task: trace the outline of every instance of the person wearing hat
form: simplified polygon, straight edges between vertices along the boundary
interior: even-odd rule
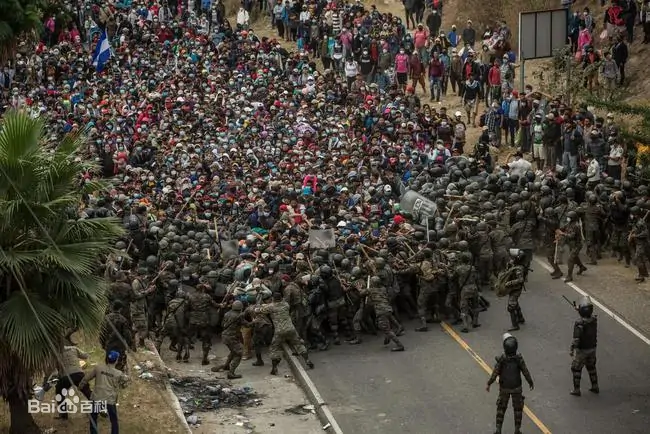
[[[458,52],[457,48],[453,47],[451,51],[451,54],[449,70],[449,79],[453,92],[456,93],[458,87],[458,96],[462,96],[462,73],[463,61],[461,57]]]
[[[117,410],[117,405],[119,390],[125,387],[129,381],[129,377],[114,366],[121,357],[120,351],[109,351],[106,355],[104,364],[98,364],[90,371],[86,373],[79,385],[80,390],[86,388],[89,382],[95,380],[94,389],[92,393],[93,408],[90,417],[90,434],[98,434],[98,416],[101,411],[106,411],[111,424],[111,433],[116,434],[119,432],[119,426]]]
[[[466,28],[462,32],[461,39],[465,45],[469,45],[469,47],[473,48],[475,44],[476,40],[476,31],[473,27],[472,21],[469,18],[466,23]]]
[[[223,365],[213,367],[210,371],[215,372],[228,369],[227,379],[238,379],[243,377],[235,372],[242,359],[243,349],[241,334],[241,327],[248,325],[242,313],[243,303],[239,300],[235,300],[232,304],[231,308],[224,316],[222,323],[222,340],[229,350],[228,356]]]

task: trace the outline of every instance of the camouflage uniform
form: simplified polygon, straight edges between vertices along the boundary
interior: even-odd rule
[[[493,263],[494,253],[491,244],[491,240],[487,231],[478,231],[475,235],[475,239],[478,255],[477,267],[479,276],[479,282],[482,288],[484,289],[489,286],[493,268]]]
[[[391,340],[397,345],[391,350],[396,351],[403,351],[404,347],[398,339],[396,335],[392,330],[391,325],[391,316],[393,311],[385,287],[381,286],[381,281],[376,277],[372,277],[369,288],[362,290],[361,294],[367,297],[368,302],[373,308],[375,312],[377,325],[378,329],[384,333],[385,343]]]
[[[584,208],[584,227],[586,246],[586,251],[590,264],[595,265],[600,254],[600,230],[604,214],[600,205],[596,203],[591,203]]]
[[[254,306],[250,306],[248,310],[252,318],[252,346],[257,360],[252,364],[255,366],[263,366],[264,364],[261,354],[264,347],[268,346],[273,334],[273,326],[267,315],[254,312]]]
[[[615,202],[610,208],[611,235],[609,241],[613,251],[619,255],[619,260],[624,259],[627,266],[631,261],[630,247],[628,242],[628,238],[630,231],[629,217],[630,213],[628,207],[620,202]]]
[[[509,271],[508,269],[508,279],[505,283],[505,286],[508,290],[508,304],[507,308],[511,318],[511,322],[512,326],[510,331],[517,330],[519,329],[519,324],[524,323],[525,321],[518,301],[524,288],[525,276],[524,278],[525,273],[524,266],[520,265],[513,265]]]
[[[163,323],[156,338],[156,348],[160,351],[163,342],[166,336],[171,339],[171,344],[170,348],[176,347],[177,355],[175,360],[181,360],[181,355],[184,349],[185,353],[183,360],[189,360],[189,339],[187,335],[187,319],[186,310],[187,306],[186,299],[182,297],[175,297],[169,303],[167,307],[167,312],[163,320]]]
[[[226,345],[229,350],[228,357],[221,368],[228,369],[228,375],[232,378],[238,377],[236,370],[242,360],[243,348],[241,330],[242,327],[245,323],[243,312],[230,309],[224,316],[222,322],[222,342]]]
[[[545,215],[539,219],[543,226],[543,235],[542,244],[543,250],[548,262],[553,268],[551,275],[554,278],[558,278],[562,276],[562,273],[556,261],[556,244],[560,241],[556,241],[556,232],[559,228],[559,224],[556,218],[549,211],[549,215]]]
[[[107,353],[111,351],[117,351],[121,354],[116,365],[117,369],[124,371],[127,365],[127,349],[134,346],[133,338],[130,327],[126,319],[118,311],[114,311],[106,315],[101,327],[99,340],[102,347]]]
[[[477,292],[478,277],[473,267],[468,263],[463,263],[456,268],[456,277],[457,287],[460,291],[459,298],[460,311],[463,324],[462,332],[469,332],[470,318],[472,318],[472,326],[475,327],[481,326],[478,322],[478,316],[479,312],[477,308],[478,304],[478,290]],[[468,253],[464,253],[461,255],[468,255]]]
[[[131,320],[130,305],[132,297],[132,287],[125,281],[121,279],[110,284],[108,294],[108,299],[109,305],[111,305],[118,300],[122,303],[122,307],[119,312],[126,318],[127,322],[131,325]]]
[[[525,399],[522,392],[522,386],[521,375],[522,373],[532,389],[533,381],[522,355],[518,353],[513,355],[509,355],[503,354],[496,358],[496,363],[492,373],[488,381],[488,385],[493,384],[499,377],[499,393],[497,401],[496,425],[497,429],[495,434],[500,434],[509,400],[512,399],[514,417],[515,433],[520,433],[523,416],[524,404]]]
[[[500,272],[505,270],[508,262],[508,256],[507,235],[501,226],[497,226],[489,232],[490,246],[493,253],[492,262],[492,267],[493,275],[497,276]]]
[[[301,338],[304,338],[305,326],[305,320],[307,316],[306,307],[306,300],[302,290],[296,282],[291,282],[283,287],[283,299],[289,304],[292,321]]]
[[[210,295],[202,291],[196,290],[188,298],[189,331],[188,335],[192,338],[196,336],[202,342],[202,364],[205,365],[209,364],[208,358],[208,354],[211,348],[212,342],[212,335],[210,327],[210,308],[214,303]]]
[[[273,366],[271,374],[276,375],[278,366],[282,356],[284,342],[292,347],[296,353],[301,354],[310,368],[314,366],[309,360],[308,353],[299,336],[291,320],[290,307],[286,301],[277,299],[272,303],[256,307],[255,312],[261,314],[270,316],[273,322],[274,328],[274,333],[270,348],[270,356],[272,360]]]
[[[633,227],[631,235],[634,242],[634,260],[638,270],[637,280],[640,281],[648,277],[648,271],[647,267],[648,259],[648,251],[649,233],[647,224],[643,218],[638,217]]]
[[[148,289],[146,281],[138,277],[132,281],[131,287],[132,291],[130,312],[134,330],[136,332],[138,340],[137,342],[139,346],[144,346],[144,339],[148,337],[149,330],[148,325],[147,307],[146,298]]]
[[[575,221],[571,221],[565,228],[564,243],[569,247],[568,270],[565,281],[569,282],[573,280],[573,274],[574,266],[577,265],[579,266],[578,276],[587,269],[580,260],[579,253],[582,248],[582,235],[580,230],[579,223]]]

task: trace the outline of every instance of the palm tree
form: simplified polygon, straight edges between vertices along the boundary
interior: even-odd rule
[[[113,242],[124,232],[118,221],[111,218],[81,220],[76,217],[83,195],[103,190],[106,186],[102,182],[84,181],[82,174],[99,170],[78,156],[85,143],[81,134],[68,134],[55,148],[44,145],[45,122],[41,119],[34,119],[24,112],[12,111],[6,114],[0,127],[0,396],[9,403],[11,414],[11,434],[40,432],[27,408],[34,379],[56,366],[56,351],[68,329],[77,327],[84,332],[97,332],[103,317],[106,305],[106,284],[99,271],[99,259],[112,251]]]

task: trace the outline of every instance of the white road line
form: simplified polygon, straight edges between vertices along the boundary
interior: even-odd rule
[[[566,283],[566,284],[582,296],[586,296],[590,297],[594,305],[621,325],[626,329],[645,343],[650,346],[650,339],[615,313],[613,312],[602,303],[572,282]],[[543,268],[550,272],[553,271],[552,267],[538,258],[534,258],[535,262]]]

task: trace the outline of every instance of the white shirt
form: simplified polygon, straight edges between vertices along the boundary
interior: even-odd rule
[[[524,159],[519,157],[518,159],[508,164],[510,176],[511,175],[525,176],[526,172],[532,169],[532,164]]]
[[[608,165],[613,166],[620,166],[622,161],[621,159],[623,156],[624,151],[622,146],[613,146],[610,151],[609,156],[613,158],[620,158],[617,160],[613,160],[609,159],[608,161]]]
[[[596,182],[600,180],[600,172],[601,172],[599,163],[596,159],[592,159],[589,164],[587,171],[587,173],[588,181],[592,182]]]
[[[249,13],[243,8],[238,11],[236,19],[237,24],[242,25],[248,25],[249,21]]]
[[[304,23],[310,20],[311,19],[311,15],[309,11],[302,11],[299,16],[299,18],[300,22]]]
[[[356,61],[351,61],[353,62],[346,62],[345,65],[345,75],[350,78],[352,77],[356,77],[356,76],[358,72],[358,65]]]

